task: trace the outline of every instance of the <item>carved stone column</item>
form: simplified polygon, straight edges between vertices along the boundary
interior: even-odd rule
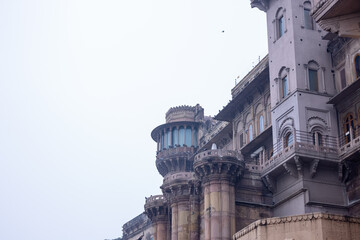
[[[199,199],[197,195],[198,193],[195,191],[194,184],[195,177],[193,172],[178,172],[166,175],[164,179],[164,183],[161,187],[163,192],[171,206],[172,215],[172,219],[171,240],[198,240],[199,228],[199,220],[198,222],[199,214]]]
[[[205,240],[230,240],[233,234],[235,234],[235,183],[240,176],[244,168],[244,164],[240,155],[234,151],[222,150],[213,150],[200,153],[195,156],[194,167],[196,175],[201,180],[204,194],[204,232]]]
[[[146,199],[146,202],[144,208],[145,208],[145,212],[148,217],[152,222],[155,232],[154,234],[156,238],[156,240],[166,240],[168,239],[167,235],[168,217],[169,211],[168,213],[168,208],[166,199],[161,195],[155,195],[157,196],[152,196]]]

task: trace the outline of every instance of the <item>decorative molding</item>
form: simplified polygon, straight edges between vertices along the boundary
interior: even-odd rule
[[[268,4],[268,0],[251,0],[251,7],[253,8],[255,7],[262,11],[266,12],[269,8]]]
[[[310,167],[310,175],[312,179],[315,175],[317,170],[317,169],[319,161],[319,159],[315,159],[311,162]]]
[[[294,177],[297,178],[298,176],[297,172],[295,168],[292,164],[289,164],[288,162],[284,162],[286,163],[283,163],[283,166],[289,175]]]

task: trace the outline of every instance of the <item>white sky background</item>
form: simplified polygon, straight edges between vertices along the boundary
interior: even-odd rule
[[[245,75],[267,52],[265,13],[250,8],[250,0],[68,0],[0,0],[0,225],[0,239],[13,240],[25,239],[42,240],[98,240],[122,236],[122,225],[142,212],[146,196],[160,194],[162,179],[155,166],[156,143],[150,137],[151,130],[165,122],[165,113],[171,106],[200,104],[205,110],[206,115],[215,115],[231,98],[230,91],[234,86],[236,77]]]

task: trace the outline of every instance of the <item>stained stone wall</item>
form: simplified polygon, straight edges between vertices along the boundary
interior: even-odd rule
[[[271,218],[259,220],[244,228],[233,236],[233,240],[279,240],[281,239],[290,240],[358,240],[360,235],[360,218],[349,217],[338,215],[333,215],[321,213],[308,214],[277,218]]]

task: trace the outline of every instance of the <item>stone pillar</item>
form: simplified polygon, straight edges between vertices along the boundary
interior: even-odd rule
[[[205,240],[230,240],[232,235],[235,233],[235,189],[234,185],[227,180],[212,180],[205,184],[204,185],[204,192],[205,202],[204,206],[205,234]]]
[[[245,164],[239,160],[241,158],[234,151],[222,150],[211,150],[200,153],[195,156],[194,165],[196,176],[201,179],[204,195],[204,240],[230,240],[235,232],[235,182],[240,175]]]
[[[221,190],[221,186],[220,182],[216,181],[210,181],[209,187],[210,191],[210,218],[211,238],[209,239],[215,240],[222,239],[221,237],[223,225],[221,219],[222,212],[221,205],[221,196],[220,192]]]
[[[189,222],[188,222],[190,215],[190,211],[189,201],[182,201],[178,203],[178,238],[176,239],[181,240],[189,240]]]
[[[162,221],[157,223],[156,232],[156,240],[167,240],[167,223],[166,221]]]
[[[177,203],[173,203],[171,207],[172,211],[172,221],[171,236],[171,240],[178,240],[178,207]]]
[[[211,236],[210,218],[211,214],[210,195],[210,184],[206,183],[205,183],[203,187],[204,197],[204,234],[205,240],[210,240]]]
[[[145,213],[151,221],[154,229],[154,234],[155,240],[166,240],[168,239],[167,235],[167,229],[169,217],[168,209],[168,205],[166,199],[161,195],[154,195],[156,196],[151,196],[148,198],[146,198],[146,202],[144,207],[145,211]]]
[[[200,229],[199,214],[200,208],[199,197],[197,194],[195,195],[190,196],[190,226],[189,230],[190,234],[190,240],[199,240],[200,238]]]

